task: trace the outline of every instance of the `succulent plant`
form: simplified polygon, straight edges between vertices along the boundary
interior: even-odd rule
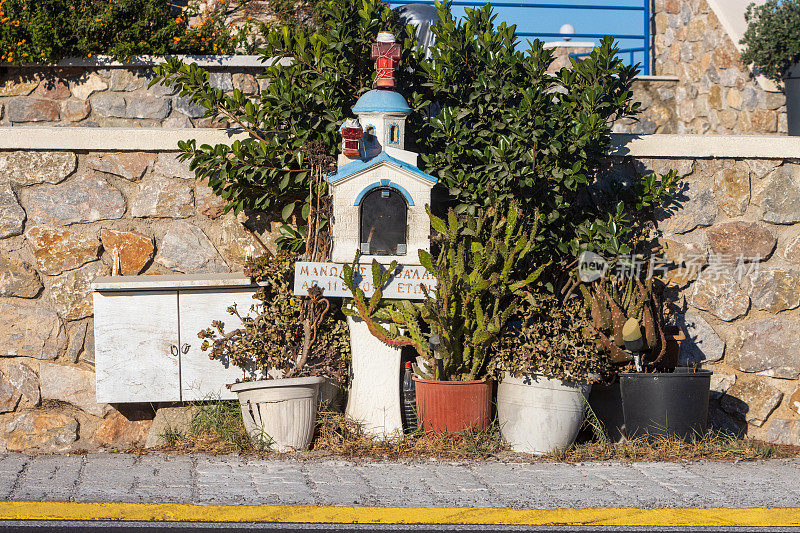
[[[580,290],[590,311],[594,328],[598,336],[598,342],[607,352],[612,363],[625,363],[632,360],[635,354],[642,354],[642,362],[657,369],[668,369],[677,365],[677,361],[672,361],[668,355],[664,325],[663,298],[656,288],[657,280],[651,275],[641,275],[636,272],[629,275],[607,275],[594,282],[580,285]]]

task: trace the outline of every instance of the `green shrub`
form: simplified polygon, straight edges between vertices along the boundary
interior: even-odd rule
[[[747,47],[740,60],[746,65],[753,64],[766,76],[779,82],[789,68],[800,59],[800,0],[769,0],[761,5],[749,4],[745,16],[748,26],[741,43]]]
[[[223,1],[218,9],[205,12],[194,25],[189,25],[189,18],[199,14],[196,9],[187,8],[182,11],[170,0],[0,0],[0,61],[15,63],[51,63],[67,57],[90,57],[98,55],[108,55],[118,60],[126,60],[135,55],[202,54],[232,54],[238,46],[254,46],[247,36],[254,29],[251,23],[236,29],[226,26],[225,18],[230,9],[237,9],[236,5],[228,7]]]
[[[379,31],[394,31],[403,49],[398,85],[414,110],[408,125],[426,172],[437,176],[448,189],[457,212],[473,212],[486,206],[491,192],[501,203],[513,198],[520,203],[526,224],[534,225],[530,215],[538,209],[544,214],[534,256],[567,263],[583,248],[609,255],[629,252],[627,244],[640,216],[649,217],[653,209],[669,191],[675,177],[649,176],[618,196],[614,190],[605,191],[603,204],[593,201],[593,188],[610,143],[611,123],[618,118],[636,115],[639,105],[632,100],[631,84],[637,71],[621,62],[612,38],[605,38],[591,55],[552,76],[546,73],[554,59],[538,40],[523,51],[513,26],[495,25],[491,6],[466,10],[466,21],[456,22],[447,3],[439,4],[440,23],[434,27],[439,41],[430,58],[415,49],[413,28],[400,26],[397,15],[379,0],[324,0],[315,6],[313,26],[293,19],[265,34],[264,58],[294,59],[291,65],[268,66],[263,76],[270,81],[269,89],[254,99],[237,92],[230,96],[209,86],[206,70],[173,59],[157,70],[157,82],[178,87],[181,94],[207,109],[207,117],[223,116],[249,133],[248,140],[210,146],[189,141],[180,144],[184,158],[191,160],[191,168],[237,211],[244,209],[280,214],[285,222],[278,245],[300,251],[307,214],[310,166],[302,148],[310,141],[319,142],[329,156],[339,152],[341,140],[338,129],[361,94],[371,89],[375,74],[369,48]],[[517,277],[522,280],[535,265],[526,265]]]

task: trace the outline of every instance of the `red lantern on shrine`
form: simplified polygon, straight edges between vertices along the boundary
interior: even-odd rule
[[[382,32],[377,35],[377,42],[372,44],[371,57],[375,62],[377,73],[375,87],[379,89],[391,89],[395,87],[395,83],[394,74],[401,56],[400,44],[396,42],[395,37],[392,33]]]
[[[360,145],[363,135],[363,130],[361,125],[357,119],[347,119],[342,125],[340,129],[343,139],[342,153],[347,157],[353,158],[360,156]]]

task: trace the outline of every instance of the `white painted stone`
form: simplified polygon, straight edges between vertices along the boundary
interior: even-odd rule
[[[381,437],[402,433],[402,422],[400,404],[400,374],[401,352],[399,348],[391,347],[381,342],[368,331],[366,323],[353,317],[347,317],[351,340],[353,378],[345,414],[350,418],[360,423],[366,432]]]

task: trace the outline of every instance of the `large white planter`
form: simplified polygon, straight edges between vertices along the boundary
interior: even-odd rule
[[[273,451],[284,452],[308,449],[312,439],[316,422],[317,401],[320,384],[325,380],[321,377],[306,377],[265,380],[237,383],[231,386],[231,390],[238,395],[246,430],[255,439],[271,443]]]
[[[516,378],[506,374],[498,385],[497,394],[497,410],[502,435],[509,443],[514,451],[537,454],[544,454],[569,446],[575,439],[583,421],[585,401],[591,389],[591,384],[572,384],[536,375]]]
[[[397,433],[402,433],[402,422],[400,404],[400,366],[401,358],[400,349],[391,347],[374,337],[368,330],[366,322],[351,316],[347,318],[351,338],[352,368],[353,375],[345,414],[353,420],[359,422],[367,433],[380,437],[390,436]]]

